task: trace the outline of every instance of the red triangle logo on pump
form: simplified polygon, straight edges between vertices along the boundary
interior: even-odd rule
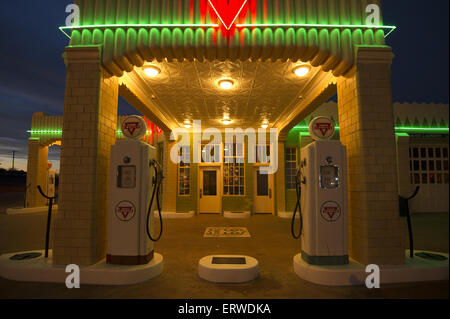
[[[231,28],[244,8],[248,1],[249,0],[207,0],[217,15],[219,19],[227,30],[231,29]]]

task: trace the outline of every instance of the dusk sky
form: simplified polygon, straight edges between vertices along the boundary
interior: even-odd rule
[[[63,109],[65,82],[65,70],[62,55],[69,39],[59,31],[58,26],[64,25],[67,14],[64,9],[72,1],[50,0],[41,1],[29,0],[20,0],[12,2],[3,1],[0,5],[0,32],[2,40],[0,54],[0,168],[10,168],[12,163],[12,150],[16,151],[16,168],[26,170],[27,142],[32,114],[39,111],[52,115],[63,115]],[[394,25],[399,28],[387,38],[387,44],[392,46],[395,54],[392,70],[393,100],[400,102],[448,103],[449,71],[449,23],[448,18],[449,0],[389,0],[383,2],[384,24]],[[119,114],[136,114],[133,108],[121,99],[119,106]],[[49,159],[58,167],[59,150],[50,150]]]

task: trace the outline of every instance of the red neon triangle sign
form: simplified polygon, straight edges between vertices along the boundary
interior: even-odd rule
[[[244,8],[248,1],[249,0],[207,0],[216,14],[226,29],[229,30],[235,22],[238,17]]]

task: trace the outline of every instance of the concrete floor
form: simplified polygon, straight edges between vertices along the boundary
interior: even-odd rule
[[[299,252],[299,241],[290,237],[290,221],[271,216],[259,215],[246,220],[226,219],[216,215],[201,215],[189,220],[165,220],[163,238],[155,246],[155,251],[164,255],[164,271],[162,275],[142,284],[123,286],[99,286],[81,285],[80,289],[67,289],[64,284],[50,284],[17,282],[0,279],[0,298],[195,298],[281,298],[285,299],[304,298],[449,298],[449,281],[404,284],[382,285],[380,289],[368,289],[364,287],[327,287],[313,284],[301,279],[294,274],[292,264],[292,257]],[[18,201],[14,206],[19,206],[21,193],[0,194],[0,254],[11,252],[44,248],[45,214],[9,215],[3,213],[16,195]],[[200,258],[212,254],[243,254],[252,256],[258,259],[260,264],[260,277],[255,281],[244,284],[213,284],[200,279],[197,274],[197,264]],[[413,225],[415,233],[415,248],[445,252],[449,252],[449,214],[413,215]],[[252,238],[203,238],[203,234],[207,226],[243,226],[248,228]],[[8,198],[8,205],[3,204],[2,198]]]

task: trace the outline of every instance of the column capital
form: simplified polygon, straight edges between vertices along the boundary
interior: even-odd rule
[[[392,48],[388,46],[356,46],[355,49],[356,64],[367,64],[386,63],[390,64],[395,55],[392,52]]]
[[[92,63],[99,64],[101,63],[102,49],[101,45],[94,45],[90,46],[86,46],[82,47],[74,46],[67,46],[63,55],[64,61],[67,67],[67,63]]]

